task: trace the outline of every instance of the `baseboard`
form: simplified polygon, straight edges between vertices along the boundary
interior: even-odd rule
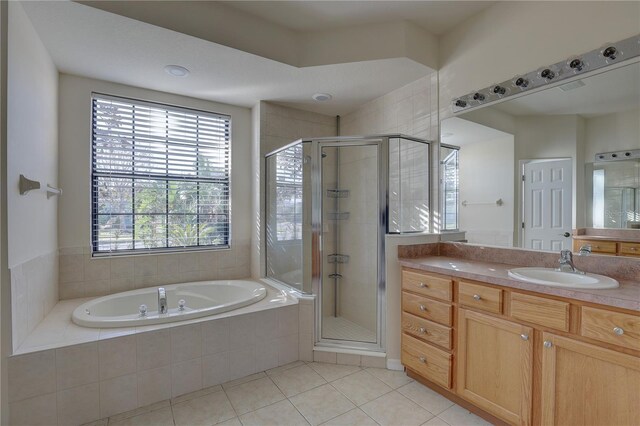
[[[404,369],[403,364],[402,366],[401,360],[397,359],[387,359],[386,364],[388,370],[403,371]]]

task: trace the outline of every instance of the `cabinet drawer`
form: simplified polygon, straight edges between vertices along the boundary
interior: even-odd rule
[[[616,249],[617,243],[614,241],[587,240],[582,240],[581,238],[580,242],[580,246],[587,245],[591,245],[592,252],[597,253],[606,253],[615,254],[617,250]]]
[[[452,329],[450,328],[405,312],[402,312],[402,330],[406,333],[426,341],[430,342],[447,349],[451,349],[452,333]]]
[[[594,308],[587,307],[583,307],[581,317],[581,335],[604,342],[627,347],[636,350],[640,350],[640,316],[637,316]]]
[[[402,292],[402,309],[407,312],[448,326],[452,325],[452,305],[440,302],[424,297],[405,292]]]
[[[640,256],[640,243],[629,243],[622,242],[620,245],[619,254],[627,256],[627,255],[634,256]]]
[[[451,375],[452,355],[408,335],[403,332],[402,339],[402,347],[401,360],[404,365],[427,379],[444,387],[451,389]]]
[[[570,303],[517,293],[511,293],[511,317],[531,323],[564,331],[569,331],[569,315]]]
[[[403,270],[402,275],[402,286],[403,290],[407,290],[427,296],[436,298],[448,301],[452,301],[452,280],[444,277],[423,273],[416,272],[407,270]]]
[[[502,312],[502,290],[485,286],[470,283],[461,281],[459,285],[459,303],[465,306],[499,314]]]

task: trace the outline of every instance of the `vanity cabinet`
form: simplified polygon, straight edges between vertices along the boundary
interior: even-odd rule
[[[607,255],[635,257],[640,257],[640,243],[636,242],[619,241],[613,240],[596,239],[574,238],[573,241],[573,252],[579,252],[580,248],[587,245],[591,247],[592,253],[596,254]]]
[[[409,375],[492,422],[517,425],[640,425],[640,313],[558,297],[418,270],[404,267],[402,275],[402,361]]]
[[[543,333],[541,396],[542,425],[640,425],[640,358],[553,334]]]
[[[457,391],[462,397],[488,412],[513,424],[530,424],[532,397],[533,351],[533,329],[519,324],[461,308],[459,315],[457,379]]]

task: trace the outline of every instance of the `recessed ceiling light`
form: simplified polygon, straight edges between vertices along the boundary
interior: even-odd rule
[[[323,102],[332,99],[332,95],[331,94],[323,93],[317,93],[312,96],[312,98],[316,101]]]
[[[177,77],[184,77],[188,76],[190,72],[187,68],[177,65],[167,65],[164,69],[169,75]]]

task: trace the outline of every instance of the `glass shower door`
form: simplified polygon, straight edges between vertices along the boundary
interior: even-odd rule
[[[359,143],[337,143],[324,142],[320,144],[321,204],[321,252],[322,259],[320,331],[321,341],[348,341],[374,345],[380,343],[379,322],[380,299],[379,294],[380,272],[379,268],[381,245],[380,235],[385,235],[380,229],[381,214],[380,191],[380,142],[367,141]]]

